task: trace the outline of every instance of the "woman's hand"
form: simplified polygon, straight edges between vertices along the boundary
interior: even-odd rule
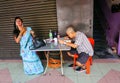
[[[36,37],[35,33],[32,29],[30,32],[31,33],[33,38]]]
[[[24,29],[22,29],[19,34],[20,36],[24,36],[22,35],[24,34],[26,30]]]
[[[19,43],[21,39],[21,38],[25,32],[26,30],[24,27],[20,32],[17,38],[15,36],[14,38],[17,44],[18,43]]]

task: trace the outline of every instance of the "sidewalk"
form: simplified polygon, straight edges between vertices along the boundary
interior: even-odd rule
[[[87,75],[85,72],[79,73],[75,72],[73,69],[68,67],[69,64],[73,62],[69,61],[65,61],[64,66],[64,76],[61,76],[60,68],[53,70],[55,69],[50,69],[50,67],[47,71],[47,72],[46,76],[42,75],[33,75],[29,76],[24,74],[22,62],[21,60],[0,60],[0,83],[33,83],[31,82],[38,83],[120,83],[120,78],[119,80],[120,74],[120,60],[118,59],[94,59],[93,61],[93,65],[91,67],[91,73]],[[46,61],[43,62],[46,63]]]

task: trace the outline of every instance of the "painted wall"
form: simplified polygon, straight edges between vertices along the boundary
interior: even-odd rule
[[[105,16],[109,26],[107,27],[106,32],[106,38],[108,42],[109,47],[110,46],[114,46],[116,44],[115,40],[119,32],[120,28],[120,12],[114,13],[112,13],[110,9],[105,1],[106,0],[99,0],[99,2],[101,6],[103,12]]]
[[[85,33],[86,35],[91,37],[93,34],[93,0],[56,0],[57,8],[57,14],[58,26],[58,30],[60,34],[61,35],[65,35],[66,27],[69,25],[73,25],[77,28],[76,29],[81,31]]]

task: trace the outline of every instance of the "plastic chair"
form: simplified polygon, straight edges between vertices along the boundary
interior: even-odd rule
[[[92,56],[89,56],[89,57],[85,65],[86,67],[86,74],[90,74],[90,65],[92,65]],[[77,53],[76,55],[75,53],[74,56],[73,68],[75,71],[76,60],[78,57]],[[90,42],[93,48],[94,48],[94,45],[95,43],[93,38],[88,38],[88,39]]]

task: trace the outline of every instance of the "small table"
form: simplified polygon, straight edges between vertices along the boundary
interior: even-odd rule
[[[49,51],[60,51],[60,55],[61,65],[61,71],[63,76],[63,55],[62,51],[67,51],[71,49],[71,48],[65,45],[59,44],[56,45],[53,41],[52,43],[47,43],[46,46],[44,46],[40,48],[33,50],[34,51],[44,51],[47,61],[47,63],[44,73],[45,74],[47,70],[49,61]]]

